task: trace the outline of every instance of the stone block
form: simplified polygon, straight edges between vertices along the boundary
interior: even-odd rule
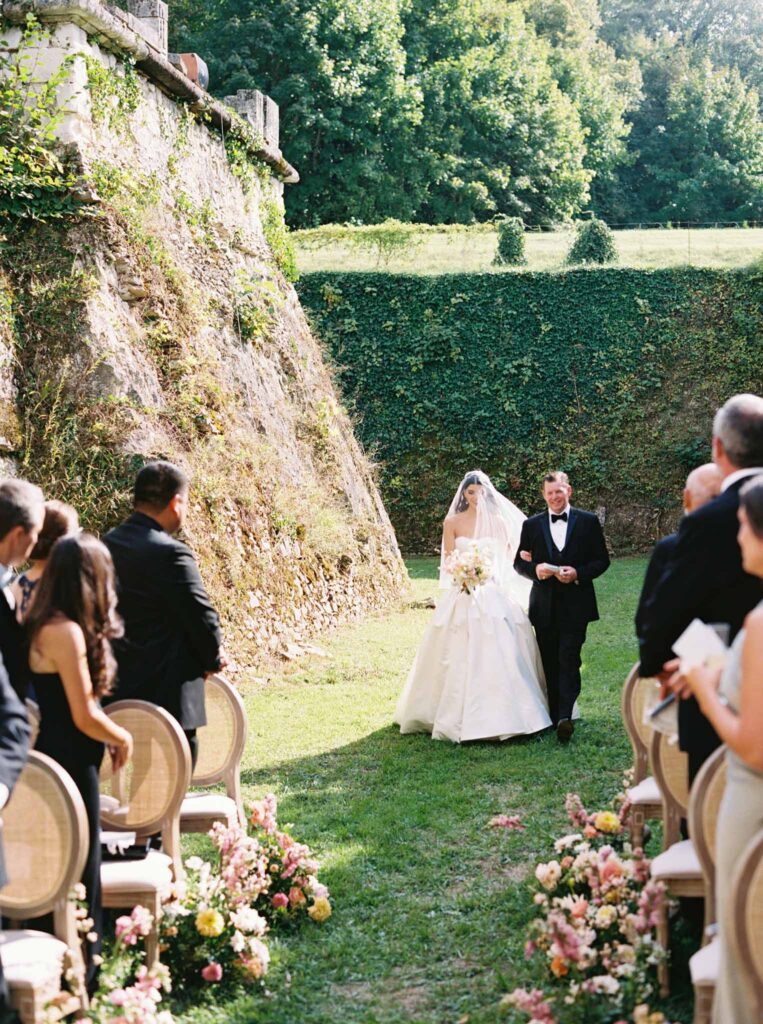
[[[166,56],[168,51],[168,5],[162,0],[128,0],[128,12],[140,21],[144,36],[162,55]]]
[[[279,149],[280,125],[279,106],[268,96],[264,96],[264,134],[266,139],[274,148]]]
[[[235,96],[227,96],[224,101],[237,112],[243,119],[247,121],[254,131],[258,134],[265,136],[265,102],[267,98],[258,90],[238,90]]]

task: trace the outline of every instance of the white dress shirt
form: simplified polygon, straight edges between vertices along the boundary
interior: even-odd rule
[[[552,513],[549,509],[549,521],[552,538],[558,549],[562,551],[566,543],[567,530],[569,525],[570,505],[568,504],[564,509],[562,514],[566,513],[568,517],[568,521],[559,520],[552,522],[551,517]]]
[[[738,481],[742,479],[763,473],[763,466],[756,468],[749,468],[737,470],[725,478],[721,484],[721,492],[725,492],[728,488]]]

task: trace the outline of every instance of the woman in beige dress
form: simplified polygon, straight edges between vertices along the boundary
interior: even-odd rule
[[[723,671],[703,667],[691,669],[687,674],[674,677],[671,683],[682,695],[694,694],[704,715],[710,720],[727,748],[727,782],[718,820],[716,846],[716,889],[721,961],[713,1008],[713,1024],[751,1024],[755,1019],[753,998],[734,944],[734,922],[729,918],[731,886],[740,857],[751,839],[763,828],[763,660],[763,605],[762,601],[747,617],[743,630],[736,637]],[[745,571],[763,579],[763,474],[751,479],[740,492],[739,529],[738,537]]]

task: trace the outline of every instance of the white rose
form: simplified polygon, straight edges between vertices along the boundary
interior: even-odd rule
[[[246,940],[243,934],[239,931],[235,931],[230,941],[230,944],[234,952],[241,953],[246,946]]]
[[[241,907],[231,915],[231,921],[235,928],[245,933],[258,935],[262,935],[267,929],[267,922],[257,911],[250,907]]]
[[[615,995],[619,991],[620,985],[617,979],[609,975],[602,975],[592,978],[590,983],[595,992],[611,995]]]

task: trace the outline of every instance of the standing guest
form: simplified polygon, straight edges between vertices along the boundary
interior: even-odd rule
[[[50,500],[45,503],[44,521],[35,545],[28,557],[31,563],[30,568],[14,580],[10,588],[15,601],[17,619],[21,622],[25,620],[31,604],[35,590],[40,579],[53,546],[61,537],[75,535],[80,531],[77,513],[71,505],[55,500]]]
[[[680,674],[678,661],[670,663],[666,668],[678,671],[669,682],[682,697],[691,693],[720,738],[726,745],[727,780],[716,829],[716,896],[721,948],[721,959],[713,1006],[713,1024],[752,1024],[756,1019],[756,1001],[731,937],[734,931],[731,901],[731,885],[739,859],[748,843],[763,826],[763,685],[763,604],[763,600],[745,617],[744,628],[737,635],[723,671],[702,667],[692,668],[685,677]],[[759,580],[763,578],[763,478],[762,474],[744,484],[739,496],[739,541],[744,569]]]
[[[514,566],[516,571],[534,581],[530,596],[529,617],[535,629],[546,679],[550,714],[560,742],[569,742],[573,732],[573,709],[581,689],[581,653],[589,623],[599,618],[593,580],[605,572],[610,562],[602,527],[596,514],[571,507],[570,500],[572,492],[567,475],[561,471],[546,474],[543,483],[543,495],[547,505],[547,510],[524,521]]]
[[[662,666],[671,658],[672,645],[694,618],[710,623],[728,623],[732,640],[739,631],[745,617],[761,598],[761,581],[743,570],[740,548],[737,541],[739,493],[746,479],[763,470],[763,398],[749,394],[733,396],[717,413],[713,425],[713,458],[722,476],[721,495],[682,520],[673,555],[643,612],[640,651],[641,675],[668,680]],[[679,746],[688,756],[690,785],[706,759],[719,745],[719,738],[694,699],[681,702],[679,709]]]
[[[113,699],[137,698],[162,706],[179,721],[189,741],[194,765],[197,754],[196,729],[206,724],[204,697],[204,676],[220,671],[228,662],[222,649],[219,617],[209,599],[190,548],[173,537],[186,520],[190,485],[184,473],[170,462],[158,461],[145,465],[134,482],[134,514],[103,538],[113,557],[118,582],[119,610],[125,624],[125,637],[115,648],[119,672]]]
[[[672,533],[657,541],[647,568],[635,620],[637,637],[641,637],[645,616],[645,609],[654,591],[674,552],[678,538],[678,533]],[[684,513],[688,515],[697,510],[719,495],[722,481],[718,467],[712,462],[693,469],[687,478],[683,494],[683,503]]]
[[[43,524],[45,512],[44,496],[39,488],[28,482],[11,478],[0,480],[0,588],[3,592],[0,596],[0,651],[12,686],[22,699],[26,697],[28,682],[28,670],[25,637],[15,615],[14,598],[9,586],[13,577],[13,569],[25,562],[37,541],[38,535]]]
[[[60,539],[52,549],[26,621],[30,643],[29,660],[32,681],[40,709],[40,726],[35,748],[58,762],[71,776],[83,797],[89,825],[88,854],[82,879],[97,941],[88,943],[88,987],[92,990],[97,972],[93,958],[101,949],[101,864],[99,772],[105,745],[109,747],[115,772],[129,760],[132,752],[132,736],[103,713],[98,701],[109,692],[116,668],[110,641],[122,634],[123,628],[117,613],[113,566],[107,548],[93,536],[84,534]]]
[[[6,670],[0,656],[0,813],[3,810],[26,761],[29,743],[30,731],[26,710],[11,686]],[[3,972],[2,960],[0,958],[0,1024],[9,1024],[20,1021],[10,1005],[8,989]],[[3,855],[2,847],[0,843],[0,889],[8,882]],[[2,826],[0,821],[0,836]]]

